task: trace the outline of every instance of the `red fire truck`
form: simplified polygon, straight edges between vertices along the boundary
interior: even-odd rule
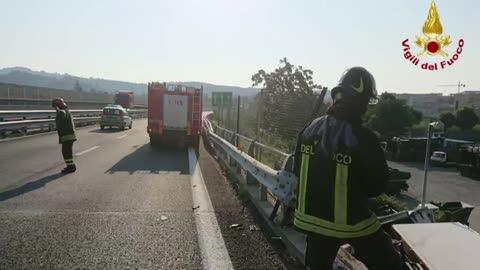
[[[178,144],[184,145],[188,144],[198,148],[202,130],[202,99],[203,87],[200,89],[178,85],[168,85],[164,83],[153,82],[148,84],[148,122],[147,131],[150,137],[150,145],[155,146],[163,143]]]
[[[125,108],[128,109],[130,109],[134,107],[134,92],[130,91],[119,91],[115,94],[114,98],[114,102],[116,105],[120,105]]]

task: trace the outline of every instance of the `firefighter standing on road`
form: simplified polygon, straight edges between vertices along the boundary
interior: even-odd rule
[[[62,144],[62,151],[63,157],[67,167],[62,170],[62,173],[66,174],[68,173],[72,173],[76,171],[76,167],[74,163],[72,149],[74,141],[76,141],[75,128],[72,115],[68,109],[68,107],[64,100],[60,98],[56,98],[52,100],[52,107],[54,107],[56,111],[56,126],[59,138],[59,143]]]
[[[377,94],[374,77],[363,67],[353,67],[344,73],[338,85],[331,92],[333,103],[326,115],[309,123],[299,135],[295,156],[294,171],[299,178],[297,206],[295,211],[294,224],[296,228],[307,234],[307,243],[306,264],[310,269],[331,270],[339,247],[347,242],[354,247],[356,256],[370,269],[387,269],[392,270],[401,269],[400,257],[393,247],[389,236],[382,230],[379,220],[367,207],[367,199],[381,194],[385,189],[388,178],[388,168],[378,139],[373,132],[361,125],[361,117],[366,112],[368,103],[376,99]]]

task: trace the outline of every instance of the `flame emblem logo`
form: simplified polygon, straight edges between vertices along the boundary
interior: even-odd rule
[[[457,63],[464,50],[465,42],[463,38],[460,38],[457,43],[457,47],[455,51],[451,48],[445,48],[452,44],[450,40],[450,35],[443,35],[443,27],[441,23],[439,13],[435,1],[432,0],[427,19],[423,27],[423,36],[416,35],[416,38],[414,42],[422,50],[412,50],[409,42],[409,38],[407,38],[402,42],[403,52],[403,57],[412,64],[424,70],[432,71],[443,70]],[[423,61],[421,56],[426,54],[432,56],[439,55],[443,56],[444,60],[433,59],[436,62],[431,62],[432,58],[425,58]],[[444,51],[447,51],[452,54],[451,56]]]
[[[443,30],[442,25],[440,21],[440,17],[434,0],[432,3],[429,12],[428,17],[423,27],[423,32],[426,37],[421,37],[417,35],[415,43],[424,50],[416,56],[420,56],[426,53],[430,55],[435,55],[439,54],[445,57],[448,57],[448,55],[443,49],[451,44],[450,36],[442,36]]]

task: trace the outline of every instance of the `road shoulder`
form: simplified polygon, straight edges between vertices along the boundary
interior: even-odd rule
[[[199,151],[199,161],[203,176],[225,243],[233,265],[235,269],[286,269],[280,258],[281,254],[269,243],[262,230],[250,230],[251,225],[261,228],[260,224],[255,219],[255,215],[249,207],[245,207],[230,184],[221,172],[222,171],[219,165],[201,143]],[[233,224],[238,224],[238,226],[232,226]]]

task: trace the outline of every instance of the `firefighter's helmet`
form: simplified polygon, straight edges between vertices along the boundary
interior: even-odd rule
[[[344,72],[337,86],[332,89],[331,94],[334,103],[341,101],[353,102],[361,100],[369,101],[369,104],[376,103],[377,99],[377,95],[376,84],[375,80],[373,76],[369,71],[362,67],[352,67]]]
[[[63,99],[58,97],[52,100],[52,107],[65,108],[67,107],[67,105]]]

